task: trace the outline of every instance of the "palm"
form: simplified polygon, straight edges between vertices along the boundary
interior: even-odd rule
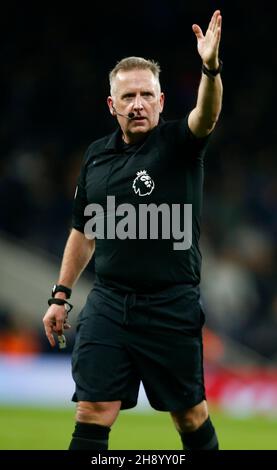
[[[198,25],[194,24],[192,27],[197,39],[197,47],[198,51],[203,63],[210,64],[216,63],[218,59],[218,54],[221,32],[221,20],[222,18],[219,10],[216,10],[212,17],[205,35],[204,36],[201,29]]]

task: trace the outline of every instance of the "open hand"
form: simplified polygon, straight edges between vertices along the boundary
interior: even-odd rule
[[[201,56],[203,63],[207,68],[212,69],[216,69],[219,65],[219,61],[218,56],[220,39],[221,35],[222,17],[220,13],[220,10],[216,10],[213,14],[208,27],[205,36],[203,33],[199,25],[195,24],[192,25],[192,29],[194,32],[197,39],[197,46],[200,57]]]

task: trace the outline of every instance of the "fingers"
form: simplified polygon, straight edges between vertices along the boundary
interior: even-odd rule
[[[220,42],[221,34],[221,30],[222,18],[219,14],[216,19],[215,26],[215,28],[213,32],[214,43],[216,47],[218,47]]]
[[[199,25],[195,24],[193,24],[192,27],[192,29],[196,36],[198,40],[204,38],[203,33]]]
[[[223,17],[219,16],[217,22],[217,28],[216,32],[217,36],[217,40],[218,42],[220,41],[221,33],[222,18]]]
[[[55,339],[54,338],[53,332],[57,333],[58,337],[63,335],[63,330],[66,329],[70,329],[71,325],[65,321],[64,323],[60,322],[56,322],[58,323],[56,324],[51,321],[48,324],[48,322],[44,324],[46,336],[49,342],[52,347],[55,347],[56,343]]]
[[[56,321],[53,327],[53,332],[54,330],[57,334],[61,334],[63,333],[64,323],[64,319],[60,319],[62,320],[56,320]]]
[[[216,36],[220,38],[221,27],[222,21],[222,17],[220,13],[220,10],[216,10],[213,14],[208,27],[207,31],[209,31],[216,34]],[[192,24],[192,29],[196,36],[198,40],[204,38],[203,32],[202,31],[199,25],[195,24]]]
[[[46,336],[49,342],[52,347],[55,347],[55,340],[53,334],[53,327],[52,322],[47,323],[46,321],[44,324],[44,325]]]
[[[214,12],[209,24],[208,29],[209,30],[213,32],[215,32],[217,28],[221,26],[221,20],[222,18],[220,14],[220,10],[217,10]]]
[[[61,309],[62,306],[52,305],[48,310],[43,319],[44,327],[46,336],[51,346],[54,347],[56,343],[54,337],[53,333],[57,333],[57,335],[62,335],[64,329],[68,329],[71,327],[67,320],[67,315],[64,309],[65,308]]]
[[[216,25],[217,31],[218,29],[220,33],[221,30],[222,22],[222,16],[220,15],[217,17],[217,21]]]

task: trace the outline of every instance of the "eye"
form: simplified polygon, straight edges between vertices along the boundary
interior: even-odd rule
[[[133,99],[134,95],[132,94],[127,94],[123,95],[122,99],[125,101],[131,101]]]
[[[144,98],[148,100],[153,98],[153,93],[149,92],[143,92],[142,95]]]

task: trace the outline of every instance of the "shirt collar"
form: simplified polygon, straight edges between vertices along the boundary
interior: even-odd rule
[[[105,146],[105,150],[117,150],[119,143],[119,142],[121,138],[122,132],[120,127],[118,127],[109,137],[107,142]]]

